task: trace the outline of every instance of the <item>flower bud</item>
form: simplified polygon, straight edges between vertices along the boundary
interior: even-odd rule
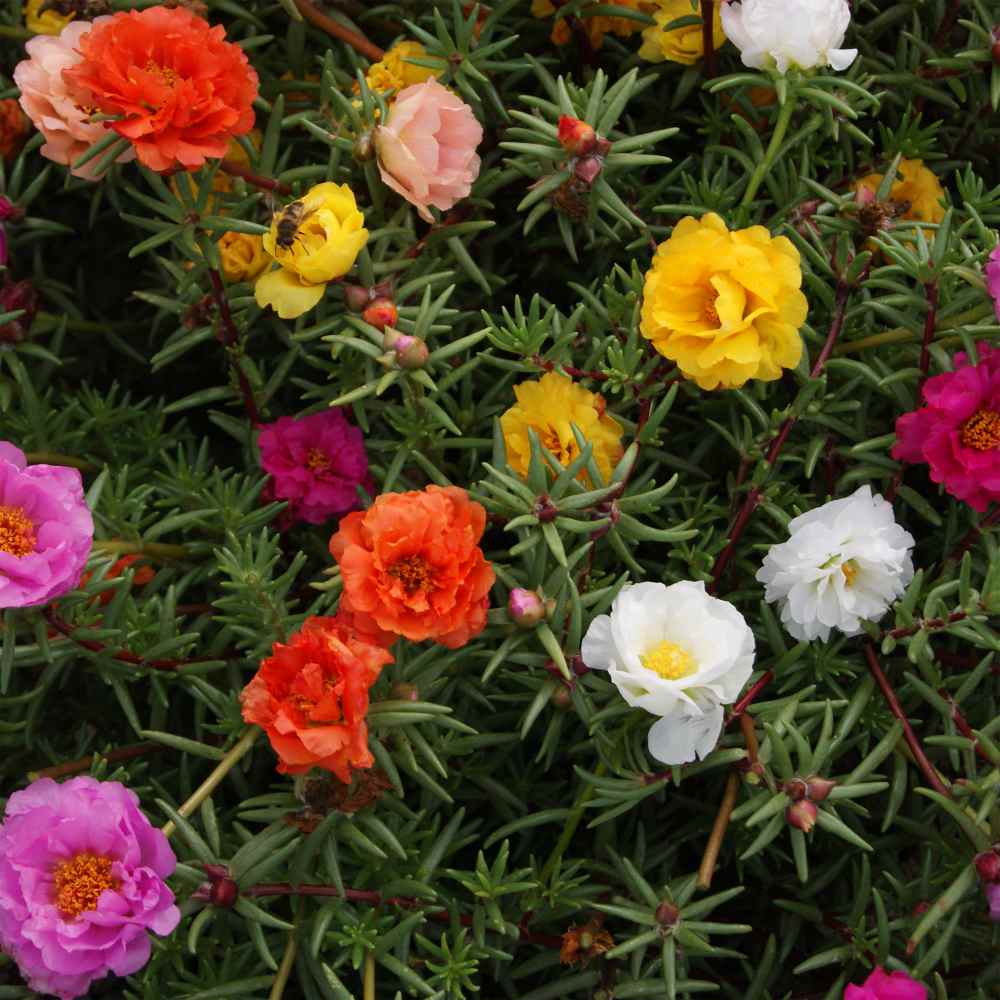
[[[994,850],[987,850],[975,856],[974,863],[981,881],[988,884],[1000,883],[1000,855]]]
[[[523,588],[513,588],[510,593],[508,603],[508,612],[512,620],[518,625],[525,628],[532,628],[547,617],[548,609],[547,604],[536,591]]]
[[[588,186],[592,185],[603,169],[603,161],[597,156],[591,155],[577,160],[574,169],[574,176]]]
[[[353,312],[359,313],[363,312],[371,300],[371,297],[368,289],[359,285],[344,283],[342,287],[345,303],[348,309]]]
[[[783,791],[795,802],[800,801],[806,797],[808,792],[808,787],[805,780],[797,777],[784,782],[783,786]]]
[[[415,702],[419,701],[420,696],[417,687],[411,684],[403,682],[397,682],[390,690],[390,699],[395,700]]]
[[[377,298],[368,305],[362,312],[362,318],[366,322],[380,331],[384,331],[386,327],[394,327],[398,320],[398,311],[396,305],[389,298]]]
[[[823,802],[838,783],[831,779],[827,779],[817,775],[812,775],[806,779],[807,793],[808,798],[814,802]]]
[[[24,218],[24,209],[10,201],[7,197],[0,195],[0,222],[8,221],[17,222]]]
[[[587,155],[593,151],[597,141],[597,135],[592,126],[581,120],[574,117],[564,115],[559,117],[558,128],[558,140],[564,149],[570,154],[576,156],[582,156]]]
[[[680,911],[675,905],[667,901],[662,901],[657,907],[654,914],[657,922],[662,928],[675,927],[678,923],[680,919]]]
[[[361,163],[370,162],[375,156],[375,146],[372,131],[367,131],[358,135],[354,142],[352,150],[352,155],[356,162]]]
[[[557,709],[561,711],[566,711],[571,708],[573,703],[571,690],[563,684],[560,684],[552,693],[550,697],[551,704]]]
[[[536,498],[533,512],[540,522],[544,523],[548,523],[552,521],[558,516],[559,510],[552,502],[549,496],[544,494]]]
[[[413,336],[400,334],[390,327],[386,329],[387,341],[390,339],[388,335],[392,333],[391,342],[386,345],[395,353],[395,361],[398,367],[408,370],[422,368],[426,363],[429,356],[429,350],[425,342],[419,338]]]
[[[31,282],[26,279],[16,282],[11,282],[8,277],[0,290],[0,312],[24,311],[22,315],[0,326],[0,343],[18,343],[27,338],[39,306],[38,294]]]
[[[238,900],[239,890],[237,883],[231,877],[227,876],[217,880],[213,880],[209,894],[209,900],[212,905],[223,908],[232,908]]]
[[[803,799],[788,806],[785,814],[787,823],[794,828],[806,833],[810,832],[815,824],[818,813],[817,807],[807,799]]]

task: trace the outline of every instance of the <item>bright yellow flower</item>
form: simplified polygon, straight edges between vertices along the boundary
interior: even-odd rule
[[[802,342],[799,332],[808,312],[807,300],[800,289],[802,279],[799,253],[787,237],[774,237],[761,225],[731,232],[719,216],[711,212],[699,220],[688,216],[679,222],[669,239],[659,246],[645,278],[640,330],[661,355],[676,362],[684,376],[697,382],[702,389],[738,388],[751,378],[769,382],[780,377],[782,369],[796,367],[802,355]]]
[[[907,206],[898,217],[902,219],[939,224],[946,213],[942,203],[945,193],[936,174],[926,167],[922,160],[902,159],[897,170],[896,179],[889,192],[889,199],[900,207]],[[855,182],[854,189],[867,188],[872,194],[876,194],[885,175],[872,173]]]
[[[603,478],[607,480],[623,453],[621,442],[622,426],[606,413],[603,397],[590,392],[561,373],[549,371],[538,381],[522,382],[513,389],[517,403],[503,414],[500,421],[509,465],[522,476],[527,474],[531,454],[529,428],[536,432],[540,442],[566,467],[577,458],[580,450],[571,427],[575,425],[587,441],[593,444],[593,457]],[[587,479],[585,472],[580,478]]]
[[[700,0],[696,11],[689,0],[656,0],[656,8],[652,13],[657,25],[648,27],[643,31],[643,43],[639,51],[639,57],[651,62],[671,61],[691,66],[704,55],[702,25],[696,24],[667,31],[663,30],[666,25],[682,17],[702,14]],[[713,4],[713,48],[718,49],[726,40],[720,16],[721,1]]]
[[[263,248],[281,266],[259,277],[255,287],[256,302],[262,307],[271,306],[283,320],[296,318],[316,306],[323,296],[326,284],[348,272],[369,237],[352,190],[346,185],[324,182],[312,188],[301,200],[301,215],[290,247],[278,245],[278,224],[281,213],[277,213],[268,233],[263,236]]]
[[[621,37],[628,37],[644,29],[642,22],[631,18],[605,15],[587,16],[585,7],[577,12],[578,21],[586,31],[591,45],[596,50],[602,46],[605,34],[611,34]],[[566,45],[572,38],[571,19],[563,18],[555,22],[551,35],[552,42],[558,46]],[[531,10],[532,16],[539,19],[554,15],[565,0],[555,3],[551,0],[533,0]],[[650,14],[656,5],[656,0],[614,0],[615,6],[624,7]]]
[[[263,241],[261,236],[232,231],[224,233],[217,242],[223,273],[229,282],[248,282],[254,280],[269,264],[269,260],[263,249]]]
[[[408,62],[412,59],[427,59],[427,53],[423,45],[415,41],[403,41],[395,45],[387,51],[381,60],[370,67],[366,75],[366,83],[370,90],[381,93],[391,90],[397,92],[407,87],[440,75],[442,71]]]
[[[23,12],[26,28],[37,34],[59,35],[64,27],[73,19],[74,14],[63,16],[51,8],[40,13],[39,9],[46,0],[27,0],[23,8]]]

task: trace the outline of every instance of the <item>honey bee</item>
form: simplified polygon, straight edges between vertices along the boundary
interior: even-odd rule
[[[299,228],[305,219],[307,214],[304,202],[300,200],[296,200],[285,207],[275,214],[276,232],[275,243],[277,247],[283,250],[290,250],[297,237]]]

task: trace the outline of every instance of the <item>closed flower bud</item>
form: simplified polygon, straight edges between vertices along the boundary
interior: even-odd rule
[[[508,612],[511,618],[517,625],[527,628],[533,627],[546,618],[548,613],[548,605],[536,591],[523,588],[513,588],[510,593],[508,603]]]
[[[558,141],[567,152],[575,156],[583,156],[593,152],[597,139],[596,133],[592,126],[581,120],[570,116],[562,115],[559,120],[558,127]]]
[[[548,523],[552,521],[558,516],[559,512],[558,508],[552,503],[551,498],[547,495],[542,495],[536,498],[533,512],[540,522],[544,523]]]
[[[363,163],[369,162],[375,158],[375,147],[372,133],[369,130],[358,135],[354,142],[352,150],[352,155],[356,162]]]
[[[800,778],[794,778],[784,782],[783,789],[786,794],[795,802],[801,801],[807,796],[808,788],[806,782]]]
[[[224,908],[232,908],[238,900],[239,890],[237,883],[230,877],[227,876],[213,881],[209,895],[209,900],[214,906]]]
[[[409,335],[401,334],[390,327],[386,329],[385,345],[387,349],[394,352],[396,365],[401,368],[409,370],[421,368],[426,364],[429,355],[429,351],[425,342],[419,338]]]
[[[794,828],[806,833],[810,832],[815,824],[818,813],[817,807],[807,799],[803,799],[788,806],[785,814],[787,823]]]
[[[21,315],[0,326],[0,343],[18,343],[27,338],[39,306],[38,294],[31,282],[26,279],[13,283],[8,278],[0,289],[0,312],[23,311]]]
[[[808,798],[814,802],[823,802],[837,785],[836,781],[816,775],[813,775],[806,779],[807,793]]]
[[[654,914],[657,922],[660,926],[666,928],[676,926],[680,919],[680,912],[677,906],[667,901],[662,901],[657,907]]]
[[[346,306],[350,311],[359,313],[363,312],[371,301],[371,297],[368,289],[362,286],[346,283],[341,286]]]
[[[600,157],[594,155],[590,155],[576,161],[574,169],[574,176],[588,186],[592,185],[603,169],[603,163]]]
[[[566,711],[572,707],[572,693],[570,689],[563,685],[559,685],[552,693],[550,697],[551,704],[557,709],[561,711]]]
[[[991,849],[976,855],[974,863],[981,881],[988,884],[1000,883],[1000,854]]]
[[[0,195],[0,222],[10,221],[13,222],[19,222],[24,216],[24,209],[10,201],[7,197]]]
[[[378,298],[371,302],[362,312],[362,318],[366,322],[380,331],[384,331],[386,327],[394,327],[398,319],[398,311],[396,306],[389,298]]]

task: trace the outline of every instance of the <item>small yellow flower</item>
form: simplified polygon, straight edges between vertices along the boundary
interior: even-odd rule
[[[229,283],[254,281],[269,264],[269,257],[264,253],[262,236],[230,231],[224,233],[217,242],[223,272]]]
[[[513,389],[517,403],[503,414],[500,421],[509,465],[522,476],[527,474],[531,453],[529,429],[535,430],[541,444],[551,452],[566,467],[578,457],[580,450],[570,425],[575,425],[587,441],[593,444],[593,457],[603,478],[607,480],[623,453],[621,442],[622,426],[606,412],[603,397],[590,392],[561,373],[549,371],[538,381],[522,382]],[[587,479],[585,472],[580,478]]]
[[[628,37],[643,30],[643,23],[635,19],[620,16],[604,15],[587,16],[586,6],[577,12],[579,22],[586,32],[591,45],[596,50],[602,46],[605,34],[611,34],[621,37]],[[571,21],[567,16],[555,21],[550,38],[553,43],[560,46],[568,44],[572,37]],[[553,15],[566,0],[533,0],[531,10],[531,15],[539,20]],[[614,5],[650,14],[655,8],[657,0],[614,0]]]
[[[898,217],[903,219],[938,224],[944,218],[945,209],[942,203],[945,193],[936,174],[926,167],[922,160],[902,159],[898,167],[895,181],[890,190],[889,199],[901,207],[906,206]],[[866,188],[875,195],[885,175],[872,173],[855,182],[854,189]]]
[[[423,45],[415,41],[403,41],[395,45],[387,51],[381,60],[370,67],[365,77],[368,88],[374,92],[384,93],[391,90],[397,93],[406,87],[423,82],[430,78],[439,76],[442,70],[436,70],[410,62],[411,59],[427,59],[427,53]]]
[[[671,61],[691,66],[704,55],[702,25],[697,24],[665,31],[665,26],[682,17],[703,14],[700,0],[696,11],[689,0],[656,0],[656,8],[652,13],[657,25],[647,27],[643,32],[643,43],[639,51],[639,57],[651,62]],[[713,44],[717,50],[726,40],[720,15],[721,1],[713,4]]]
[[[799,253],[787,237],[774,237],[761,225],[730,232],[720,216],[709,212],[700,221],[688,216],[679,222],[669,239],[659,246],[645,278],[640,330],[661,355],[676,362],[684,376],[697,382],[702,389],[738,388],[750,379],[769,381],[779,378],[783,369],[797,366],[803,349],[799,332],[808,312],[807,300],[800,289],[802,279]]]
[[[37,34],[59,35],[63,29],[74,17],[74,13],[64,16],[51,9],[40,12],[41,7],[45,0],[27,0],[23,8],[23,12],[26,28]]]
[[[255,287],[256,302],[262,307],[271,306],[283,320],[296,318],[316,306],[323,296],[326,284],[348,272],[368,240],[368,232],[352,191],[347,185],[325,182],[312,188],[301,200],[301,217],[290,246],[284,247],[278,244],[278,216],[274,220],[268,233],[263,236],[263,248],[281,266],[259,277]]]

